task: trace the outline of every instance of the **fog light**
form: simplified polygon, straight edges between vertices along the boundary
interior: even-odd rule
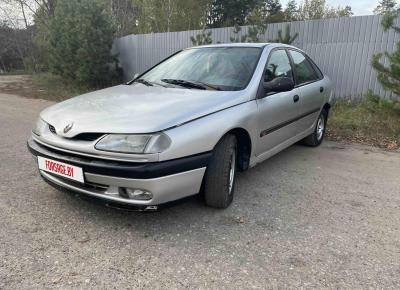
[[[125,189],[127,194],[130,199],[141,200],[149,200],[153,198],[153,196],[151,192],[148,192],[144,190],[139,189],[127,188]]]

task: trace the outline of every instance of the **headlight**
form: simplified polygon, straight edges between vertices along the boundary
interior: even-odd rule
[[[171,142],[170,138],[166,135],[162,133],[151,135],[127,135],[113,134],[107,135],[98,142],[95,146],[96,149],[104,151],[108,151],[124,153],[148,153],[146,154],[155,153],[159,153],[165,150],[170,146]]]
[[[34,129],[33,127],[32,132],[36,135],[40,136],[41,134],[45,129],[47,125],[47,123],[45,122],[39,117],[36,123]]]

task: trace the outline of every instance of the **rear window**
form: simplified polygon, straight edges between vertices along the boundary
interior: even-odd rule
[[[294,65],[294,69],[296,77],[297,85],[300,85],[312,82],[320,79],[320,77],[316,70],[315,70],[313,65],[308,59],[305,55],[300,52],[292,50],[288,50],[293,60]]]

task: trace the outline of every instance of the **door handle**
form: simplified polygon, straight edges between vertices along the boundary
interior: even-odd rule
[[[320,87],[320,93],[323,93],[324,91],[324,87]]]
[[[295,102],[298,102],[300,97],[297,95],[296,94],[293,98],[294,103]]]

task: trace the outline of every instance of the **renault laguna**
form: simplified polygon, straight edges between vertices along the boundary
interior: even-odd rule
[[[323,140],[330,106],[331,92],[331,82],[321,71],[310,57],[297,48],[282,44],[243,44],[211,45],[185,49],[176,53],[125,84],[85,94],[54,105],[42,111],[28,141],[28,147],[36,159],[40,174],[49,184],[72,191],[102,199],[108,203],[130,205],[142,210],[153,210],[166,203],[200,193],[204,196],[206,205],[217,208],[226,208],[231,204],[234,195],[237,172],[247,170],[298,141],[310,146],[319,146]]]

